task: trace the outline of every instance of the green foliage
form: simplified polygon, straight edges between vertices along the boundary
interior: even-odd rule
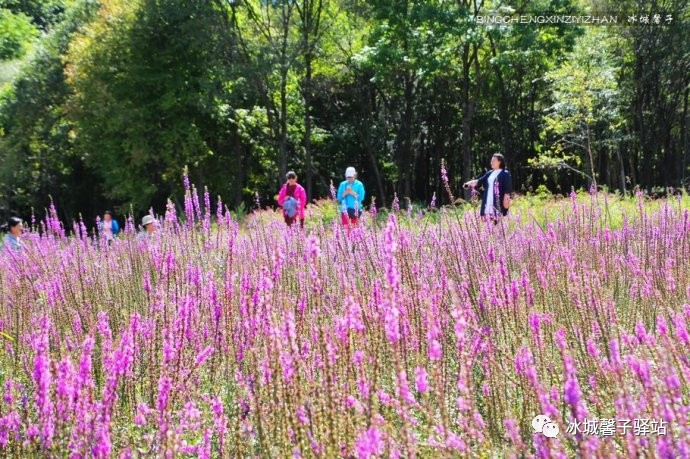
[[[32,25],[30,18],[21,13],[17,14],[13,14],[10,10],[4,8],[0,8],[0,60],[7,60],[21,57],[25,54],[29,47],[31,42],[38,36],[38,29]]]
[[[203,171],[217,153],[209,139],[209,133],[228,123],[221,116],[217,102],[226,98],[221,56],[215,50],[230,43],[222,11],[207,2],[170,1],[166,2],[137,2],[113,0],[102,2],[97,18],[73,41],[66,57],[68,80],[75,93],[70,102],[70,117],[75,121],[75,142],[86,157],[87,164],[95,170],[105,186],[108,197],[117,201],[131,201],[138,210],[147,209],[152,201],[160,202],[179,189],[181,169],[187,164]],[[114,23],[120,24],[116,29],[110,26]]]
[[[594,181],[599,174],[595,169],[596,160],[606,145],[610,145],[618,139],[620,130],[624,122],[620,105],[620,94],[616,76],[620,70],[620,61],[613,52],[617,43],[603,28],[590,28],[561,66],[547,73],[546,78],[552,89],[554,103],[545,117],[542,137],[547,143],[540,155],[530,160],[530,164],[535,167],[568,169],[576,172]],[[580,170],[582,163],[588,164],[587,173]]]
[[[69,91],[64,80],[62,58],[73,33],[89,20],[94,10],[94,4],[88,0],[76,4],[54,31],[41,39],[30,59],[24,65],[12,83],[0,95],[0,205],[3,211],[28,216],[31,208],[41,209],[49,205],[48,196],[52,196],[58,207],[66,211],[65,219],[77,218],[78,212],[92,207],[92,199],[97,197],[93,187],[93,178],[85,172],[81,156],[73,149],[72,140],[73,132],[72,127],[65,114],[64,105]]]
[[[76,2],[72,0],[0,0],[0,7],[8,10],[16,14],[20,14],[26,16],[37,27],[44,30],[57,23],[62,20],[66,8]]]

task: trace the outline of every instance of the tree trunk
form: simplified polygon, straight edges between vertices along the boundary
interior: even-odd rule
[[[385,207],[386,205],[385,191],[382,180],[380,172],[378,166],[376,156],[371,146],[370,141],[365,144],[366,151],[371,164],[372,170],[374,174],[376,182],[379,195],[378,194],[379,203],[376,207]]]
[[[621,146],[619,145],[616,149],[617,159],[618,159],[620,175],[619,174],[620,184],[620,188],[623,195],[627,194],[626,186],[625,173],[625,167],[623,159],[621,153]]]
[[[686,86],[683,105],[683,113],[681,121],[681,141],[683,152],[683,159],[682,164],[683,168],[682,172],[681,181],[682,187],[687,185],[686,181],[688,174],[688,167],[690,164],[690,130],[688,126],[690,123],[690,114],[688,107],[690,92],[690,87]]]
[[[244,175],[242,143],[238,134],[234,132],[232,142],[232,149],[235,161],[235,175],[233,184],[234,191],[233,202],[234,206],[239,206],[242,202],[242,194],[244,179]]]
[[[312,163],[311,140],[312,123],[311,114],[311,98],[312,70],[311,53],[307,52],[305,56],[305,63],[306,69],[304,97],[305,105],[305,114],[304,118],[305,128],[304,142],[303,142],[305,151],[306,183],[307,202],[311,202],[312,196],[312,186],[313,174]],[[304,38],[308,41],[308,36]]]
[[[312,123],[312,109],[313,81],[312,74],[313,70],[314,48],[319,39],[322,8],[323,7],[322,0],[306,0],[302,2],[294,2],[300,17],[300,23],[302,35],[302,46],[305,69],[305,75],[302,86],[302,95],[304,100],[305,106],[304,120],[305,130],[303,145],[305,156],[305,168],[307,201],[311,202],[313,189],[313,172],[311,141]]]
[[[406,197],[410,197],[411,193],[411,166],[413,129],[414,109],[414,100],[415,96],[414,85],[415,85],[414,76],[407,73],[405,77],[404,99],[405,103],[402,127],[401,157],[401,173],[402,185],[399,189],[401,193],[401,198]]]
[[[474,61],[478,80],[479,78],[479,67],[477,57],[477,53],[478,49],[477,45],[473,45],[465,44],[462,57],[463,70],[462,91],[462,135],[461,152],[463,163],[463,173],[462,171],[463,183],[472,179],[472,165],[471,144],[472,126],[475,109],[475,101],[478,100],[480,83],[478,81],[475,85],[475,93],[470,97],[471,75],[471,67]],[[465,201],[470,199],[470,191],[465,189],[464,196]],[[473,48],[471,56],[470,53],[470,48]]]

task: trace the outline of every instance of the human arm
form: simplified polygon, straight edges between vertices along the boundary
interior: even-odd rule
[[[284,183],[279,192],[278,198],[277,199],[278,205],[282,207],[286,198],[287,187],[286,183],[285,185]]]
[[[480,177],[476,179],[466,182],[463,186],[466,188],[472,188],[480,186],[487,187],[488,185],[488,178],[491,172],[491,170]]]
[[[363,202],[366,194],[364,186],[361,182],[358,181],[357,184],[355,194],[355,198],[358,200],[360,209],[362,208]]]
[[[307,196],[304,187],[300,186],[299,187],[298,189],[299,191],[298,199],[299,203],[299,208],[303,210],[305,209],[307,202]]]
[[[504,171],[503,177],[501,185],[503,186],[504,193],[503,202],[503,206],[506,210],[510,207],[511,203],[511,199],[510,195],[513,191],[512,182],[512,176],[508,171]]]

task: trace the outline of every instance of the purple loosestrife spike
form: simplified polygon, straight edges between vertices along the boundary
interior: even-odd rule
[[[431,209],[435,209],[436,207],[436,192],[434,192],[432,196],[432,198],[429,206]]]
[[[685,319],[682,314],[678,313],[674,315],[674,330],[676,338],[686,345],[690,345],[690,336],[686,326]]]
[[[220,230],[225,219],[224,218],[224,206],[220,195],[218,195],[217,198],[216,215],[216,219],[219,230]]]
[[[210,223],[211,211],[211,206],[210,195],[207,187],[204,187],[204,215],[206,221],[207,219]]]
[[[166,414],[168,407],[168,402],[172,387],[172,382],[171,378],[165,375],[161,375],[159,382],[158,388],[157,409],[159,416],[159,423],[161,427],[166,426]]]
[[[143,426],[147,425],[147,418],[153,410],[150,409],[147,405],[143,403],[139,403],[137,407],[137,411],[135,416],[134,421],[137,426]]]
[[[440,343],[435,339],[433,339],[430,344],[429,347],[429,359],[432,361],[437,361],[441,360],[442,354],[442,348]]]
[[[522,440],[520,435],[517,421],[514,419],[504,419],[504,427],[506,430],[506,437],[520,450],[524,449],[525,445]]]
[[[176,209],[174,203],[169,198],[166,205],[166,210],[165,214],[164,219],[166,226],[176,227],[178,222],[177,223],[177,218]]]
[[[657,329],[657,333],[662,337],[666,336],[668,332],[668,326],[665,318],[663,315],[659,314],[656,319]]]
[[[373,456],[377,456],[383,454],[385,446],[385,442],[381,433],[377,428],[372,426],[366,431],[360,434],[357,438],[355,444],[356,453],[359,459],[368,459]]]
[[[370,208],[369,212],[370,212],[371,217],[375,219],[377,215],[377,208],[375,203],[376,199],[376,197],[372,197]]]
[[[194,212],[195,221],[198,222],[202,222],[200,203],[198,193],[196,188],[193,184],[192,189],[192,201]]]
[[[307,411],[304,406],[299,406],[297,410],[297,416],[298,422],[302,425],[308,425],[309,423],[309,418],[307,412]]]
[[[398,374],[398,379],[397,383],[398,387],[398,397],[402,400],[409,405],[413,405],[415,402],[415,400],[411,393],[409,389],[409,385],[407,377],[407,373],[403,368]]]
[[[185,191],[191,190],[190,189],[190,182],[188,174],[188,168],[186,165],[183,169],[183,184]]]
[[[528,320],[529,324],[531,328],[533,338],[534,338],[535,342],[540,350],[542,347],[541,331],[540,312],[534,312],[529,315]]]
[[[399,200],[397,194],[398,193],[394,193],[394,198],[392,204],[392,211],[396,213],[400,211]]]
[[[635,327],[635,333],[638,340],[640,344],[645,344],[647,341],[647,333],[643,323],[640,321],[638,321]]]
[[[566,346],[566,333],[564,328],[560,328],[556,333],[554,339],[558,348],[562,352],[565,350]]]
[[[209,429],[205,429],[204,432],[202,444],[199,448],[198,453],[200,459],[210,459],[212,451],[212,431]]]
[[[586,418],[588,414],[588,412],[582,400],[582,395],[578,381],[573,360],[569,355],[564,355],[565,377],[566,379],[564,389],[564,401],[571,406],[571,410],[575,418],[580,421]]]
[[[129,234],[133,234],[136,232],[135,227],[133,220],[131,216],[128,216],[126,220],[125,227],[125,233]]]
[[[598,350],[592,338],[589,339],[587,339],[586,344],[586,348],[588,355],[598,362],[599,360],[600,355]]]
[[[417,391],[421,394],[427,393],[428,389],[428,385],[427,374],[426,370],[422,367],[416,367],[415,372],[415,383]]]
[[[14,403],[13,389],[15,385],[14,381],[10,378],[7,378],[4,383],[4,394],[3,399],[7,407],[12,407]]]
[[[451,204],[454,204],[455,200],[455,199],[452,193],[447,174],[445,162],[445,159],[441,159],[441,179],[447,194],[450,200]]]
[[[71,361],[66,355],[61,361],[58,368],[57,386],[56,391],[57,401],[56,405],[57,407],[56,411],[58,420],[65,422],[69,417],[73,409],[72,404],[75,397],[75,371]]]
[[[194,225],[194,207],[192,198],[192,194],[191,190],[187,189],[185,193],[184,207],[186,228],[192,229]]]
[[[40,329],[36,337],[34,337],[33,344],[35,354],[33,374],[33,379],[36,386],[36,403],[40,418],[40,436],[42,445],[46,448],[50,448],[52,444],[52,440],[55,433],[54,420],[54,410],[53,403],[51,399],[51,389],[52,378],[50,369],[49,340],[48,336],[51,325],[49,318],[45,317],[40,320]]]

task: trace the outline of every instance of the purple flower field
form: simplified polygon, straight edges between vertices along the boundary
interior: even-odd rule
[[[555,216],[545,223],[523,205],[496,226],[479,221],[475,213],[446,208],[422,216],[412,212],[370,215],[349,236],[337,223],[311,215],[307,231],[286,228],[276,213],[261,211],[238,223],[220,204],[211,216],[210,199],[200,205],[195,192],[187,192],[187,220],[178,219],[170,206],[152,240],[137,240],[131,221],[112,246],[75,224],[76,236],[65,236],[65,227],[52,215],[25,234],[25,251],[0,253],[0,455],[7,457],[392,457],[690,457],[690,216],[686,197],[649,202],[631,198],[618,219],[610,217],[606,194],[582,195],[547,204]],[[559,431],[554,438],[533,430],[532,419],[546,415]]]

